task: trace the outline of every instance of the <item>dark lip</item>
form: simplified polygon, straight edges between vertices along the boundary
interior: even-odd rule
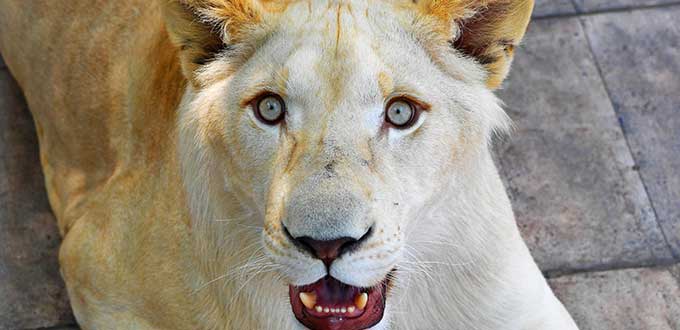
[[[386,304],[386,297],[389,287],[391,275],[388,275],[382,282],[375,286],[370,288],[359,288],[353,287],[369,294],[369,303],[361,314],[351,317],[328,316],[324,317],[320,317],[310,314],[302,304],[298,297],[299,292],[304,292],[321,281],[328,280],[336,281],[342,283],[333,278],[328,276],[310,285],[298,286],[289,286],[289,296],[292,310],[297,320],[311,330],[363,330],[374,326],[382,320]]]

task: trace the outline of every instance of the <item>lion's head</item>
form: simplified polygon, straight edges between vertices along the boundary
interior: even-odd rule
[[[490,156],[489,141],[495,131],[506,129],[508,121],[492,91],[504,79],[516,45],[525,31],[533,2],[528,0],[362,1],[169,0],[164,9],[169,33],[181,50],[183,70],[191,82],[182,104],[180,151],[193,219],[198,252],[206,257],[202,266],[206,283],[197,283],[197,290],[218,283],[205,290],[219,292],[224,305],[247,304],[250,312],[264,311],[259,324],[293,324],[293,316],[310,329],[359,329],[388,326],[388,316],[408,311],[436,315],[437,305],[446,302],[446,291],[438,298],[428,298],[443,282],[464,280],[466,274],[491,267],[489,254],[503,246],[503,238],[493,226],[506,226],[512,212]]]

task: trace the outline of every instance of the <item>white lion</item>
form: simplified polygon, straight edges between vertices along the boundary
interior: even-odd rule
[[[533,0],[320,0],[316,1],[252,0],[74,0],[52,1],[0,0],[0,50],[24,91],[36,122],[49,197],[65,239],[59,257],[75,316],[83,329],[416,329],[535,330],[576,329],[576,325],[546,283],[519,234],[508,198],[491,157],[490,142],[494,133],[506,131],[509,122],[493,92],[506,76],[515,48],[525,32],[533,6]]]

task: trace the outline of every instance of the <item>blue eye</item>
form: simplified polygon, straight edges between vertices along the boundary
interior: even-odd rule
[[[411,103],[406,100],[402,99],[398,99],[389,103],[386,112],[386,119],[389,123],[398,128],[406,128],[412,125],[415,121],[415,117],[416,112],[415,108]]]
[[[277,95],[273,94],[265,94],[256,100],[254,109],[256,114],[256,117],[265,124],[272,125],[278,124],[285,116],[285,104],[281,97]]]

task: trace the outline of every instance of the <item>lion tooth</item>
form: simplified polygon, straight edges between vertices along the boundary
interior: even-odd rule
[[[355,297],[355,306],[359,309],[364,309],[368,301],[368,294],[364,292],[360,294]]]
[[[304,306],[308,308],[309,309],[313,309],[316,304],[316,302],[317,298],[315,293],[313,292],[307,293],[309,292],[299,292],[299,297]]]
[[[320,312],[319,313],[323,311],[323,307],[317,305],[315,308],[316,312]]]
[[[351,306],[347,308],[347,310],[349,313],[353,313],[355,311],[355,307],[353,306]]]

